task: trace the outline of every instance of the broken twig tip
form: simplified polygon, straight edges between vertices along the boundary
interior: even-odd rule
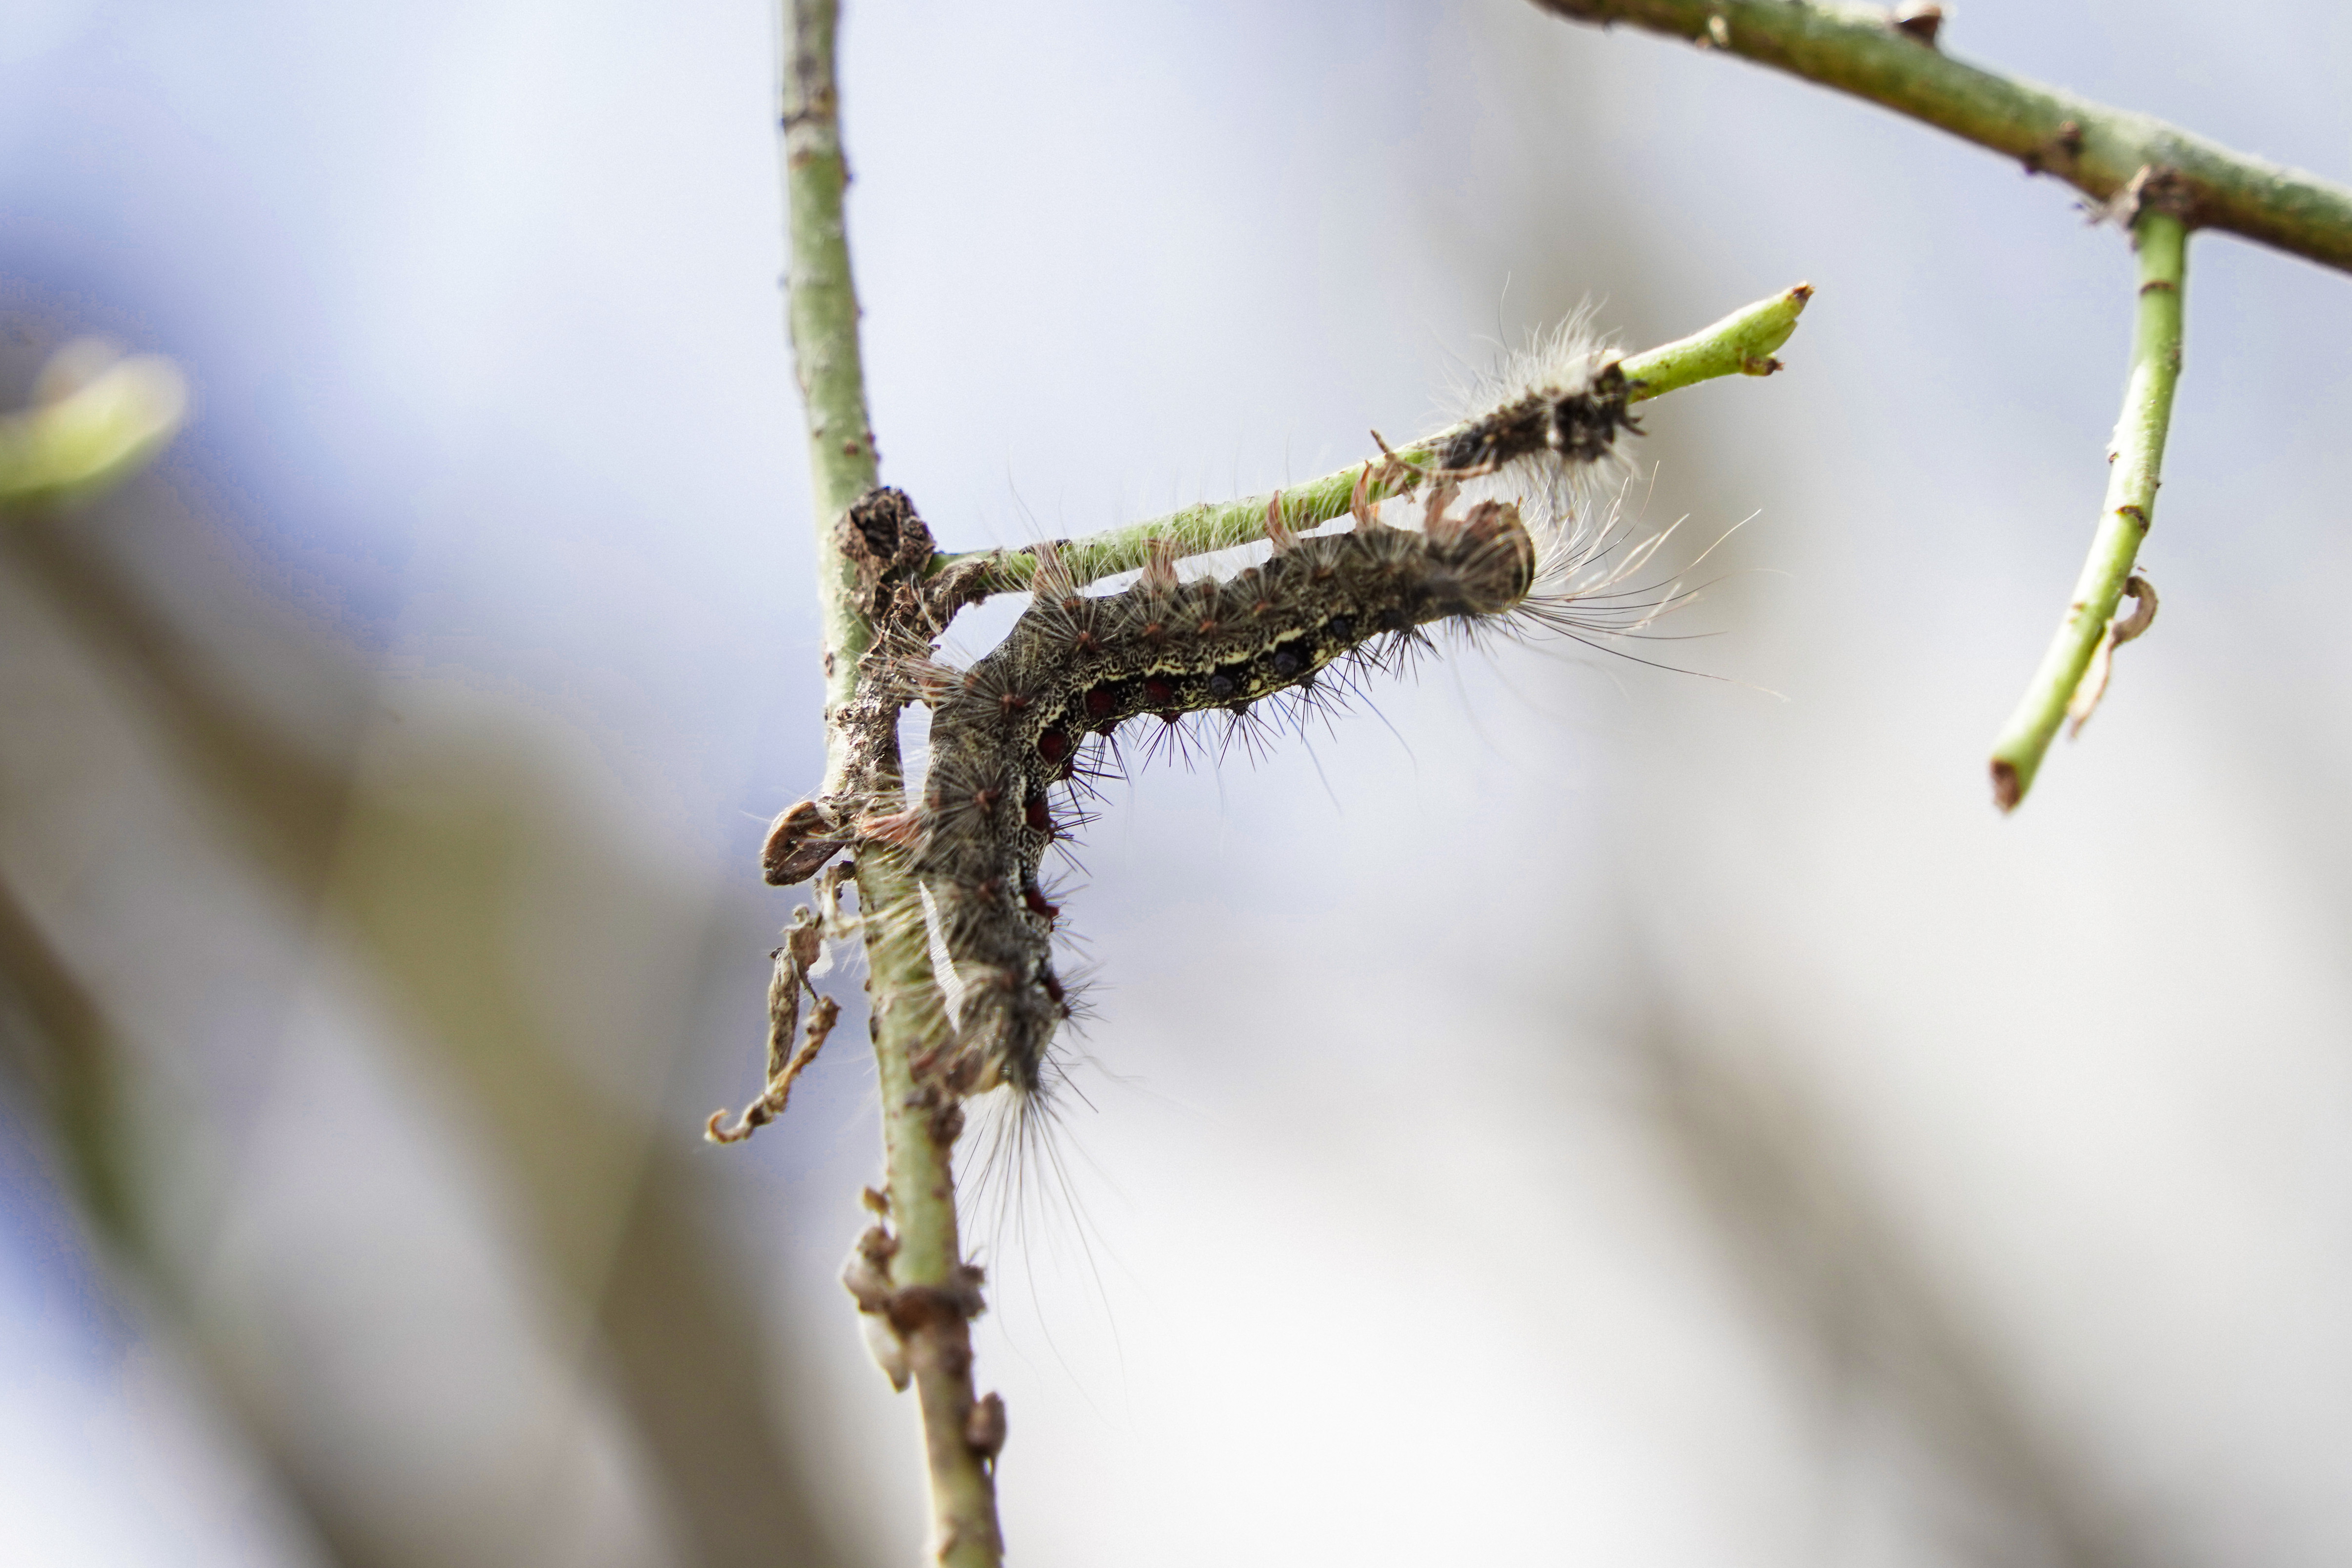
[[[1995,804],[2003,814],[2012,813],[2021,800],[2023,793],[2015,766],[2006,760],[1996,758],[1990,763],[1990,775]]]

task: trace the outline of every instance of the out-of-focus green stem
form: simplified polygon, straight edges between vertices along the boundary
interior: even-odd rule
[[[1735,312],[1691,336],[1622,360],[1618,365],[1631,384],[1629,402],[1642,402],[1705,380],[1735,374],[1767,374],[1780,367],[1771,354],[1787,342],[1813,290],[1801,284]],[[1272,493],[1205,505],[1059,544],[1062,564],[1079,585],[1145,564],[1157,540],[1180,558],[1246,544],[1264,538]],[[1313,528],[1346,513],[1363,469],[1359,465],[1281,490],[1283,521],[1295,531]],[[976,585],[979,594],[1026,591],[1035,569],[1035,554],[1022,550],[940,554],[932,563],[932,574],[975,561],[988,563]],[[1406,463],[1427,463],[1461,426],[1419,439],[1393,454]],[[1381,482],[1376,466],[1367,497],[1375,502],[1395,492]]]
[[[2110,451],[2108,484],[2091,550],[2058,632],[1992,750],[1990,770],[1996,803],[2007,812],[2022,801],[2121,601],[2152,518],[2181,356],[2187,228],[2174,213],[2145,208],[2133,226],[2138,255],[2137,321],[2123,407]]]
[[[65,500],[102,489],[128,476],[172,438],[185,414],[186,395],[184,380],[169,361],[151,356],[138,356],[112,363],[60,396],[0,418],[0,504]]]
[[[2225,230],[2337,269],[2352,271],[2352,189],[2241,153],[2145,114],[2117,109],[2042,85],[1966,64],[1939,52],[1935,25],[1922,16],[1904,25],[1886,8],[1808,0],[1535,0],[1539,6],[1568,18],[1606,26],[1622,22],[1740,57],[1871,101],[2022,162],[2029,171],[2053,174],[2103,203],[2125,189],[2142,168],[2161,167],[2178,173],[2183,211],[2191,226]]]
[[[976,1293],[961,1257],[951,1160],[961,1113],[923,1088],[912,1064],[937,1041],[940,1025],[917,893],[896,849],[868,842],[856,850],[857,884],[869,965],[870,1026],[877,1060],[889,1214],[898,1245],[889,1262],[893,1328],[903,1341],[919,1402],[929,1475],[935,1555],[948,1568],[996,1568],[1002,1557],[991,1454],[982,1455],[971,1439],[974,1394],[967,1310]],[[791,226],[790,331],[806,417],[814,508],[828,709],[828,793],[844,786],[849,745],[835,717],[857,694],[858,661],[874,635],[859,606],[857,572],[836,541],[851,504],[878,482],[878,461],[863,386],[857,306],[846,241],[843,197],[849,179],[841,144],[835,66],[837,0],[785,0],[782,118],[786,207]],[[895,751],[886,762],[895,783]]]

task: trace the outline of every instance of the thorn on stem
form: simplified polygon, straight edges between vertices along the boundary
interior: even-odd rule
[[[1941,5],[1930,3],[1914,3],[1899,6],[1890,14],[1890,23],[1895,30],[1932,49],[1937,47],[1938,33],[1945,18]]]
[[[2129,614],[2110,620],[2068,705],[2069,739],[2076,738],[2103,699],[2111,677],[2113,650],[2144,634],[2153,623],[2158,608],[2157,594],[2147,578],[2136,574],[2127,579],[2122,594],[2133,603]]]
[[[966,1443],[982,1460],[992,1462],[1003,1447],[1007,1436],[1007,1422],[1004,1405],[1000,1394],[992,1392],[975,1401],[967,1415],[964,1431]]]

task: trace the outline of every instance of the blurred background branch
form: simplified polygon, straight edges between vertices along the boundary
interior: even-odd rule
[[[150,354],[121,359],[99,340],[81,340],[54,353],[35,384],[32,407],[0,416],[0,506],[71,500],[94,494],[133,472],[168,441],[184,416],[185,383],[171,362]]]
[[[407,759],[408,785],[371,784],[358,743],[371,724],[375,686],[331,645],[313,646],[300,662],[329,721],[299,740],[240,694],[211,649],[142,592],[96,540],[126,514],[121,508],[91,519],[23,519],[0,543],[0,562],[57,613],[79,656],[107,676],[121,721],[151,732],[199,807],[304,922],[348,945],[404,1021],[396,1032],[481,1126],[500,1181],[520,1198],[517,1260],[542,1287],[549,1317],[541,1329],[593,1396],[611,1399],[667,1496],[688,1561],[734,1565],[845,1563],[816,1522],[778,1419],[779,1369],[765,1346],[770,1307],[756,1307],[711,1218],[727,1205],[691,1149],[656,1139],[671,1126],[668,1104],[603,1089],[580,1059],[580,1045],[644,1055],[657,1086],[683,1021],[681,993],[666,986],[610,1015],[605,1040],[558,1042],[501,929],[540,868],[559,860],[644,931],[700,928],[709,918],[568,816],[563,788],[524,750],[478,741]],[[176,1182],[174,1148],[226,1133],[203,1126],[201,1095],[164,1111],[152,1081],[13,893],[0,910],[0,957],[24,1005],[16,1054],[53,1128],[75,1191],[162,1325],[184,1341],[333,1562],[366,1565],[500,1560],[535,1528],[530,1488],[503,1500],[504,1519],[452,1537],[446,1508],[400,1520],[307,1436],[319,1418],[281,1342],[260,1337],[188,1265],[189,1236],[170,1234],[190,1194],[164,1198],[146,1184]],[[53,730],[44,742],[69,766],[77,736]],[[208,614],[262,616],[261,605],[222,603]]]

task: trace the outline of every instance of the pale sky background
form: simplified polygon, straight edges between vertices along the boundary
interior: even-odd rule
[[[2015,820],[1989,806],[1982,755],[2049,636],[2090,536],[2129,332],[2129,256],[2053,182],[1866,107],[1648,37],[1572,28],[1512,1],[1158,7],[852,2],[843,37],[852,232],[882,465],[952,548],[1081,531],[1326,471],[1440,414],[1448,377],[1587,300],[1628,347],[1673,338],[1801,279],[1821,291],[1772,381],[1712,384],[1653,405],[1643,514],[1705,543],[1748,518],[1677,654],[1713,681],[1549,647],[1470,657],[1388,689],[1313,754],[1138,778],[1090,834],[1071,916],[1099,977],[1060,1179],[975,1239],[998,1281],[979,1367],[1013,1412],[1001,1489],[1014,1559],[1031,1564],[1491,1561],[1675,1564],[2304,1563],[2352,1559],[2352,731],[2340,584],[2352,577],[2352,279],[2216,235],[2192,247],[2186,368],[2147,567],[2164,604],[2082,742],[2060,746]],[[808,507],[782,319],[771,16],[757,5],[17,3],[0,42],[0,307],[177,358],[198,415],[159,477],[223,530],[199,554],[377,673],[363,772],[423,795],[426,743],[497,738],[540,759],[553,801],[725,935],[622,910],[559,864],[511,925],[559,1025],[639,985],[686,988],[692,1025],[621,1065],[583,1051],[572,1068],[663,1108],[665,1138],[751,1089],[768,935],[798,900],[755,886],[761,826],[819,772]],[[205,1102],[220,1146],[184,1190],[208,1214],[188,1267],[310,1370],[283,1391],[320,1464],[449,1563],[684,1563],[666,1502],[581,1369],[598,1352],[501,1250],[510,1209],[462,1105],[385,1044],[408,1025],[349,957],[156,818],[42,785],[40,714],[14,707],[1,871]],[[0,1140],[0,1559],[108,1565],[321,1563],[175,1349],[109,1296],[18,1122]],[[915,1561],[922,1521],[911,1403],[888,1396],[834,1280],[877,1158],[855,1017],[784,1122],[723,1160],[734,1258],[758,1283],[826,1523],[858,1562]],[[2339,179],[2352,178],[2352,14],[2316,5],[1978,4],[1952,7],[1947,47]],[[281,711],[301,710],[303,669],[254,647],[244,674]],[[467,1521],[541,1497],[547,1528],[494,1538]]]

